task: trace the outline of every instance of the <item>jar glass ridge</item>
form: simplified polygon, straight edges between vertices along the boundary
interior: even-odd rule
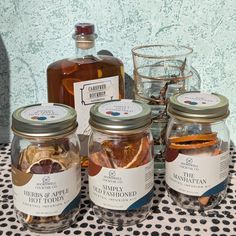
[[[152,132],[154,140],[155,167],[155,171],[162,172],[165,170],[165,162],[163,153],[165,149],[165,136],[167,124],[169,118],[166,111],[169,97],[180,92],[187,91],[195,91],[200,89],[201,81],[198,72],[192,67],[192,63],[191,61],[193,49],[187,46],[175,45],[160,45],[155,44],[151,45],[146,45],[138,46],[132,49],[132,52],[134,69],[133,73],[134,77],[134,95],[135,99],[144,102],[149,105],[152,111],[152,120],[153,118]]]

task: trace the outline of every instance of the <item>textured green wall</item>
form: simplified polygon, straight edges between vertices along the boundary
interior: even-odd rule
[[[95,23],[99,37],[97,41],[97,50],[106,49],[123,60],[127,74],[131,75],[132,67],[131,48],[140,44],[156,43],[161,44],[167,44],[171,43],[192,46],[194,50],[193,66],[198,70],[201,76],[203,89],[224,94],[230,99],[231,116],[228,120],[232,139],[236,142],[236,102],[235,98],[236,86],[236,40],[236,12],[236,0],[204,0],[200,1],[194,0],[119,0],[115,1],[103,0],[62,0],[51,1],[45,0],[38,1],[20,0],[0,0],[0,77],[1,81],[0,88],[0,121],[1,143],[9,125],[9,114],[15,109],[20,106],[34,103],[47,101],[46,82],[46,68],[48,64],[54,61],[74,54],[74,43],[71,37],[74,24],[78,21],[87,21]]]

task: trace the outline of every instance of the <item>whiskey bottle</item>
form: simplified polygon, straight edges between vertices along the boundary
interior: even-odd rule
[[[124,72],[123,63],[118,59],[112,56],[100,55],[96,55],[95,44],[95,40],[97,37],[94,25],[89,23],[79,23],[75,25],[75,32],[73,35],[76,47],[76,54],[74,58],[69,58],[60,60],[53,63],[48,66],[47,71],[48,101],[54,103],[62,103],[74,107],[77,112],[77,119],[79,126],[77,132],[79,136],[81,144],[81,155],[85,157],[87,156],[87,148],[88,136],[90,132],[90,128],[88,123],[89,117],[89,111],[92,105],[100,102],[124,98]]]

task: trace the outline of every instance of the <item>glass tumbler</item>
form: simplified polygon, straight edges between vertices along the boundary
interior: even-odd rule
[[[192,48],[184,46],[168,45],[145,45],[141,46],[138,46],[132,49],[133,62],[134,66],[134,95],[135,99],[143,102],[149,105],[152,111],[152,116],[153,124],[151,128],[154,141],[154,153],[155,171],[164,171],[165,165],[165,159],[164,155],[165,145],[165,135],[167,126],[168,118],[166,110],[169,97],[180,92],[187,91],[195,91],[200,89],[201,82],[199,74],[191,65],[191,58],[193,50]]]

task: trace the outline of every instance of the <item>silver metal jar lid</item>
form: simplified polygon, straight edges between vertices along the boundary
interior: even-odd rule
[[[105,131],[116,132],[129,132],[133,130],[141,129],[150,125],[151,125],[151,110],[148,105],[141,102],[127,99],[111,101],[100,103],[101,104],[96,104],[91,108],[90,113],[90,118],[89,123],[93,128]]]
[[[228,106],[229,106],[228,99],[220,94],[212,93],[206,93],[197,91],[191,92],[180,93],[170,97],[167,111],[170,116],[173,116],[181,120],[188,121],[200,122],[204,123],[211,122],[215,122],[221,120],[225,118],[229,115],[229,111]]]
[[[12,128],[13,132],[17,134],[22,136],[41,137],[57,136],[66,134],[71,132],[76,129],[77,125],[76,116],[76,111],[72,108],[68,106],[61,104],[45,103],[47,104],[37,104],[23,107],[19,108],[13,112],[12,117]]]

